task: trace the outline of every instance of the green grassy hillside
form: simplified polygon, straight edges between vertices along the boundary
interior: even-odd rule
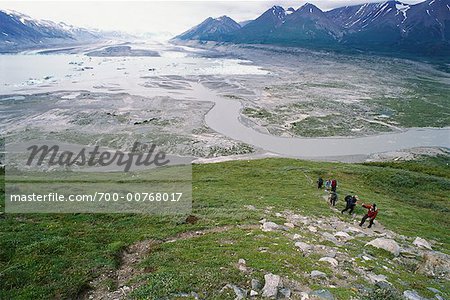
[[[143,240],[152,240],[152,246],[139,261],[128,285],[139,282],[135,290],[128,296],[143,299],[151,299],[182,293],[195,292],[207,299],[235,299],[232,291],[217,292],[228,283],[249,287],[251,277],[262,280],[264,273],[273,272],[312,289],[336,285],[331,291],[338,299],[347,299],[360,293],[358,286],[365,285],[364,278],[349,271],[355,279],[340,285],[345,279],[333,274],[329,266],[317,262],[318,256],[302,256],[294,246],[288,235],[261,231],[258,221],[263,218],[282,224],[283,220],[277,212],[289,211],[313,218],[337,218],[350,224],[354,220],[331,209],[323,199],[324,192],[317,189],[315,182],[318,176],[338,178],[339,208],[343,207],[343,198],[348,193],[356,193],[364,201],[377,203],[380,210],[377,220],[387,228],[408,237],[419,236],[433,242],[436,250],[450,254],[450,225],[448,220],[450,184],[448,158],[441,157],[421,162],[383,163],[363,165],[314,162],[286,159],[270,159],[194,165],[193,214],[200,219],[194,225],[184,221],[186,216],[166,217],[135,215],[72,214],[68,215],[26,214],[1,214],[0,219],[0,299],[28,299],[73,298],[84,295],[93,284],[89,282],[101,275],[117,270],[123,262],[123,251],[128,246]],[[354,262],[386,276],[398,290],[414,289],[427,296],[431,296],[427,287],[433,287],[443,291],[450,289],[449,281],[442,281],[411,272],[411,266],[390,266],[392,256],[364,247],[365,238],[344,245],[338,250],[355,257],[362,253],[368,253],[377,259],[371,262]],[[304,275],[312,270],[321,270],[333,278],[330,282],[312,281]],[[116,290],[118,282],[108,276],[95,288]],[[301,234],[305,240],[315,241],[316,237],[296,227],[288,232]],[[244,258],[250,271],[242,272],[235,266],[239,258]],[[392,275],[380,266],[387,265],[395,271]],[[356,211],[359,219],[364,210],[360,207]],[[4,186],[0,204],[4,207]],[[205,234],[195,234],[195,231],[208,230]],[[247,208],[251,204],[256,210]],[[1,179],[3,186],[4,170]]]

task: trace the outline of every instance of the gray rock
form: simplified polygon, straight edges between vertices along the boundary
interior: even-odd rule
[[[295,245],[298,248],[303,252],[312,250],[314,248],[311,245],[304,242],[298,241],[300,242],[296,242]]]
[[[262,231],[266,232],[278,230],[288,230],[289,228],[285,226],[277,224],[273,222],[266,222],[262,223]]]
[[[290,299],[291,295],[291,290],[289,288],[283,287],[285,288],[280,288],[278,292],[279,292],[278,298],[283,298]]]
[[[366,244],[366,246],[368,245],[372,246],[376,248],[382,249],[391,253],[395,255],[396,256],[398,256],[400,252],[400,247],[396,241],[392,239],[382,238],[377,238]]]
[[[239,259],[238,262],[238,269],[243,272],[247,272],[246,261],[243,259]]]
[[[308,226],[308,228],[307,226],[308,230],[314,233],[318,232],[317,231],[317,228],[313,226]]]
[[[286,222],[288,223],[284,223],[284,226],[288,228],[293,228],[296,226],[292,223]]]
[[[303,300],[308,300],[309,298],[309,294],[305,292],[300,292],[300,299]]]
[[[273,222],[264,222],[262,225],[262,231],[266,232],[273,231],[281,229],[281,226]]]
[[[293,240],[297,240],[302,238],[302,236],[298,234],[294,234],[292,237]]]
[[[389,282],[385,281],[379,281],[377,282],[376,282],[375,286],[382,289],[391,289],[392,287],[392,286]]]
[[[335,233],[334,236],[341,239],[346,240],[352,239],[352,238],[348,233],[341,231],[339,231]]]
[[[234,292],[236,296],[235,300],[239,300],[244,299],[247,297],[247,291],[235,285],[231,284],[228,284],[224,286],[221,291],[222,292],[226,289],[232,289]]]
[[[334,267],[337,267],[338,265],[338,261],[336,259],[329,257],[323,257],[318,260],[321,262],[326,262],[330,264]]]
[[[313,270],[310,275],[313,278],[326,278],[327,276],[326,274],[322,272],[317,270]]]
[[[343,231],[348,233],[349,232],[356,233],[356,234],[360,233],[364,235],[365,235],[364,231],[358,228],[354,227],[349,227],[343,230]]]
[[[432,287],[428,287],[427,289],[436,294],[440,294],[443,293],[439,290]]]
[[[335,299],[331,292],[325,289],[320,289],[322,290],[316,290],[309,294],[310,295],[310,299],[330,300],[334,300]]]
[[[255,279],[251,279],[251,289],[257,291],[259,291],[262,287],[262,286],[259,280]]]
[[[413,242],[413,246],[414,245],[419,248],[424,249],[432,250],[431,244],[423,238],[417,237],[416,238]]]
[[[335,258],[337,254],[336,251],[331,251],[325,254],[326,257]]]
[[[275,275],[270,273],[264,276],[265,280],[265,284],[262,290],[262,296],[264,297],[271,298],[276,298],[276,297],[278,293],[278,289],[281,285],[281,278],[279,275]]]
[[[322,235],[325,239],[334,243],[334,244],[338,244],[339,243],[336,237],[331,234],[327,232],[323,232]]]
[[[408,300],[427,300],[427,299],[420,296],[416,291],[412,290],[407,290],[403,292],[403,296]]]

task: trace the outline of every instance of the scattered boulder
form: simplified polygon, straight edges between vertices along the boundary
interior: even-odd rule
[[[316,290],[309,294],[311,300],[312,299],[329,300],[333,300],[335,299],[331,292],[325,289],[320,289],[322,290]]]
[[[292,238],[293,240],[297,240],[302,238],[302,236],[298,234],[294,234]]]
[[[400,247],[396,241],[392,239],[382,238],[377,238],[366,244],[366,246],[369,245],[379,249],[382,249],[391,253],[396,256],[398,256],[400,252]]]
[[[326,274],[322,272],[317,270],[313,270],[310,275],[313,278],[326,278],[327,276]]]
[[[336,251],[329,251],[331,252],[327,252],[325,255],[326,257],[335,258],[337,254]]]
[[[292,223],[284,223],[284,226],[289,228],[293,228],[296,226]]]
[[[412,290],[407,290],[403,292],[403,296],[408,300],[428,300],[425,298],[420,296],[416,291]]]
[[[313,226],[308,226],[307,229],[312,232],[315,233],[317,232],[317,228]]]
[[[414,245],[419,248],[424,249],[432,250],[431,244],[423,238],[417,237],[416,238],[413,242],[413,246]]]
[[[300,292],[300,299],[303,300],[308,300],[309,298],[309,294],[305,292]]]
[[[290,299],[291,295],[291,290],[289,288],[285,287],[284,288],[280,288],[278,292],[279,292],[279,294],[278,298],[283,298]]]
[[[303,252],[312,250],[314,248],[311,245],[304,242],[298,241],[300,242],[296,242],[295,245],[298,248]]]
[[[228,284],[224,286],[221,291],[222,292],[226,289],[232,289],[234,292],[236,296],[235,300],[239,300],[244,299],[247,297],[247,291],[235,285],[231,284]]]
[[[243,259],[239,259],[238,262],[238,269],[243,272],[247,272],[247,270],[246,261]]]
[[[350,226],[350,227],[347,228],[342,231],[349,233],[347,232],[360,233],[364,235],[365,235],[364,231],[358,228]]]
[[[339,243],[336,237],[331,234],[327,232],[323,232],[322,235],[325,239],[335,244],[338,244]]]
[[[436,294],[440,294],[443,293],[439,290],[432,287],[428,287],[427,289]]]
[[[251,289],[257,291],[259,291],[262,287],[262,286],[259,280],[255,279],[251,279]]]
[[[277,224],[273,222],[264,222],[262,225],[262,231],[266,232],[278,230],[285,230],[285,227]]]
[[[392,284],[387,281],[379,281],[375,283],[375,286],[381,289],[392,289]]]
[[[278,293],[278,287],[281,286],[281,278],[279,275],[275,275],[270,273],[264,276],[265,280],[265,284],[262,290],[262,295],[263,297],[272,298],[276,298]]]
[[[342,239],[350,239],[352,238],[348,233],[341,231],[339,231],[335,233],[334,236]]]
[[[323,257],[318,260],[321,262],[326,262],[330,264],[334,267],[337,267],[338,265],[338,261],[336,259],[329,257]]]

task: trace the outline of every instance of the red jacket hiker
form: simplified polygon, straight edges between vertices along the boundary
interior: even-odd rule
[[[365,208],[369,210],[368,211],[364,217],[363,217],[359,226],[362,226],[369,217],[370,220],[368,228],[372,228],[371,227],[374,223],[374,219],[375,219],[378,213],[378,209],[375,203],[371,205],[369,204],[363,204],[361,205]]]
[[[369,218],[374,219],[376,218],[378,211],[375,204],[375,208],[373,205],[367,204],[363,204],[362,206],[367,209],[368,209],[368,210],[367,214]]]
[[[334,192],[336,192],[337,184],[337,180],[333,179],[331,182],[331,190]]]

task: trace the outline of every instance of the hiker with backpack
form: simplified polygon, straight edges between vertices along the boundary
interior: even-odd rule
[[[320,176],[317,181],[318,189],[321,189],[323,185],[324,182],[322,178]]]
[[[371,205],[369,204],[362,204],[363,207],[367,209],[368,209],[367,213],[365,214],[360,223],[359,226],[362,227],[362,226],[368,218],[370,220],[368,228],[372,228],[371,227],[374,223],[374,219],[375,219],[378,213],[378,209],[375,203]]]
[[[330,192],[328,199],[331,205],[334,206],[335,206],[337,199],[338,201],[338,196],[336,192]]]
[[[331,181],[329,178],[325,183],[325,188],[327,191],[330,190],[331,186]]]
[[[352,214],[355,207],[359,199],[357,195],[351,196],[352,195],[348,195],[344,198],[346,202],[346,207],[341,211],[341,215],[342,214],[348,210],[350,210],[349,212],[350,216]]]
[[[337,186],[337,181],[338,180],[335,179],[331,180],[331,190],[332,192],[336,192]]]

